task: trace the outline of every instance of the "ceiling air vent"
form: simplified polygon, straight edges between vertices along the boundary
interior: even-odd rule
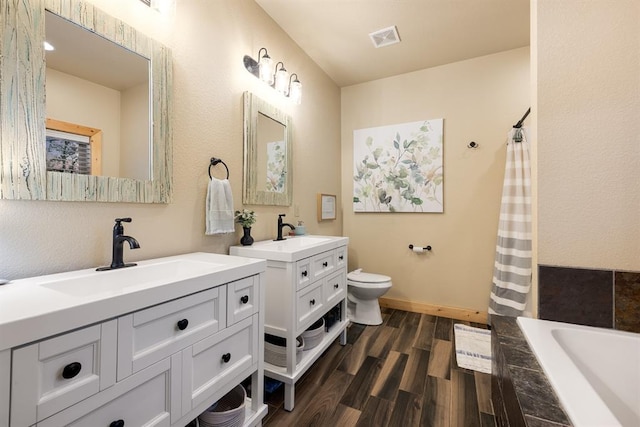
[[[398,43],[401,41],[399,36],[397,30],[396,26],[392,26],[370,33],[369,35],[375,47],[378,48]]]

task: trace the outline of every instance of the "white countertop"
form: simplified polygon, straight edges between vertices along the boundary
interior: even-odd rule
[[[264,272],[267,262],[257,259],[209,253],[192,253],[143,261],[139,261],[137,266],[108,271],[97,272],[94,268],[17,280],[0,286],[0,351],[80,327],[112,318],[134,311],[230,282],[248,276]]]
[[[256,242],[250,246],[234,246],[230,247],[230,254],[240,256],[264,259],[274,261],[294,262],[314,255],[323,252],[337,248],[348,244],[348,237],[336,236],[302,235],[304,236],[292,236],[280,241],[268,240]]]

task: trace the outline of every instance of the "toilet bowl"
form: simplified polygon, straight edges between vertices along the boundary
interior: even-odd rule
[[[387,276],[363,272],[360,268],[347,274],[348,293],[347,298],[348,302],[347,306],[348,318],[355,323],[367,325],[378,325],[382,323],[381,313],[378,298],[386,293],[392,286],[391,278]]]

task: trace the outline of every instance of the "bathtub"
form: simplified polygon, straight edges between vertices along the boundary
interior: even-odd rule
[[[611,427],[616,426],[640,426],[640,334],[564,323],[519,317],[517,321],[567,414],[575,426]]]

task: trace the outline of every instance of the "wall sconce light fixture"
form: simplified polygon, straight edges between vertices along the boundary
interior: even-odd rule
[[[247,55],[244,56],[243,61],[244,66],[251,74],[273,87],[279,92],[285,96],[291,98],[296,104],[300,104],[301,100],[301,84],[296,73],[291,74],[291,78],[282,61],[277,62],[274,68],[273,63],[268,53],[266,48],[261,48],[258,53],[258,61]],[[295,76],[295,80],[292,81],[293,76]]]
[[[287,96],[296,104],[300,104],[301,102],[302,90],[302,86],[300,82],[296,73],[292,73],[289,79],[289,84]],[[294,77],[295,75],[295,80],[291,81]]]

